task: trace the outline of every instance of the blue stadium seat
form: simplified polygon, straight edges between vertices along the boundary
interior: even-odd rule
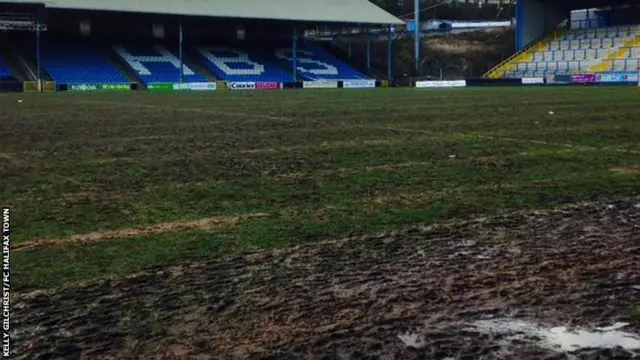
[[[9,69],[8,68],[0,58],[0,80],[8,80],[13,78],[13,77]]]
[[[199,46],[192,49],[195,53],[198,60],[210,71],[218,78],[224,80],[242,82],[290,82],[294,81],[292,73],[279,66],[277,62],[264,55],[254,47],[250,48],[234,46],[229,48],[225,47],[219,47]]]
[[[76,84],[82,83],[97,84],[121,84],[130,83],[123,73],[108,60],[108,48],[98,45],[81,42],[65,42],[45,41],[41,48],[41,62],[42,66],[54,81],[61,83]]]
[[[310,42],[306,42],[297,49],[297,68],[299,76],[307,80],[344,80],[371,79],[371,78],[357,71],[347,64],[339,60],[327,52],[319,45]],[[293,54],[290,44],[289,46],[276,48],[273,53],[275,57],[289,66],[293,67],[292,54]]]
[[[127,44],[125,45],[114,45],[113,48],[122,58],[136,76],[145,84],[156,83],[175,83],[180,81],[180,60],[174,53],[161,45],[143,44]],[[186,82],[208,82],[207,78],[183,64],[184,74],[183,80]]]

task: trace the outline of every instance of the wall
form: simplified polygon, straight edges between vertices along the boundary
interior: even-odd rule
[[[569,12],[557,4],[550,2],[544,2],[537,0],[518,0],[516,7],[516,47],[519,51],[531,42],[544,35],[552,31],[561,22],[569,17]]]

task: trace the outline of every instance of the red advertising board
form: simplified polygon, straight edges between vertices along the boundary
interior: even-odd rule
[[[276,82],[257,82],[256,85],[256,89],[261,90],[276,90],[280,89],[280,83]]]

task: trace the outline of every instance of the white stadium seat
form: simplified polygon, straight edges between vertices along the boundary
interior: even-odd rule
[[[613,69],[613,70],[618,71],[624,71],[626,68],[626,60],[614,60]]]
[[[640,47],[630,47],[636,36],[640,36],[640,24],[636,25],[612,26],[596,28],[587,28],[587,24],[582,24],[584,28],[568,30],[558,38],[546,41],[538,45],[531,61],[527,63],[517,63],[517,73],[522,74],[534,72],[548,74],[561,74],[582,73],[596,69],[600,71],[636,71],[640,65]],[[592,26],[598,25],[593,22]]]
[[[570,61],[568,65],[569,69],[577,71],[578,70],[580,70],[580,61]]]
[[[575,51],[573,50],[565,50],[564,53],[564,60],[573,60],[575,57]]]

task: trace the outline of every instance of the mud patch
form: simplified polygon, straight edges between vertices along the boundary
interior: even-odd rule
[[[563,147],[569,150],[578,151],[607,151],[632,154],[640,154],[640,150],[626,149],[611,147],[602,147],[586,146],[577,144],[561,143],[557,143],[534,139],[518,138],[499,136],[484,135],[476,133],[457,133],[459,134],[454,134],[460,138],[475,138],[489,140],[519,143],[525,143],[549,146]],[[428,134],[433,133],[429,131],[420,129],[402,128],[383,126],[378,126],[376,127],[368,127],[368,128],[380,130],[386,130],[400,132],[424,133]]]
[[[121,238],[138,237],[167,232],[182,231],[193,229],[208,229],[223,225],[233,224],[250,219],[263,218],[271,216],[265,213],[254,213],[233,217],[227,216],[206,218],[189,221],[181,221],[158,224],[146,227],[115,230],[74,235],[68,238],[26,241],[13,246],[12,250],[19,251],[36,248],[88,244],[100,242],[115,238]]]
[[[424,166],[432,164],[431,162],[409,162],[405,163],[401,163],[385,164],[373,166],[369,166],[358,168],[342,168],[331,170],[326,170],[306,172],[295,172],[276,175],[277,178],[283,178],[296,179],[310,177],[318,175],[347,174],[352,174],[382,170],[388,170],[405,169],[413,167]]]
[[[235,117],[240,117],[246,119],[254,118],[255,119],[275,120],[291,122],[292,121],[296,121],[296,119],[288,117],[265,115],[228,111],[223,111],[204,108],[194,108],[172,107],[148,104],[144,104],[122,101],[90,100],[75,100],[74,103],[94,105],[108,105],[120,107],[130,107],[144,109],[151,109],[175,112],[200,113],[222,116]]]
[[[318,150],[327,149],[350,148],[356,148],[372,146],[389,146],[398,144],[404,141],[399,140],[395,141],[387,140],[366,140],[362,141],[350,141],[328,142],[305,146],[297,146],[266,148],[252,149],[240,150],[237,152],[244,154],[263,154],[294,151],[305,150]]]
[[[640,196],[603,203],[576,204],[559,210],[511,213],[500,217],[474,219],[460,223],[444,224],[246,255],[203,263],[190,263],[174,268],[151,269],[136,276],[61,290],[16,294],[11,298],[15,308],[12,331],[13,349],[21,355],[33,343],[33,358],[66,359],[152,358],[168,352],[187,358],[318,359],[415,358],[452,359],[630,359],[639,356],[628,348],[567,348],[546,346],[543,337],[531,338],[521,331],[490,331],[477,325],[508,320],[548,330],[563,327],[572,331],[602,329],[620,320],[623,313],[637,304],[640,281]],[[640,334],[640,322],[624,319],[630,324],[614,331],[624,331],[632,339]]]
[[[283,178],[296,179],[310,177],[318,175],[329,175],[338,174],[345,175],[379,171],[391,171],[401,169],[407,169],[415,167],[427,166],[436,164],[437,160],[426,162],[416,162],[394,163],[352,168],[342,168],[330,170],[326,170],[306,172],[296,172],[276,175],[276,178]],[[448,159],[444,160],[451,163],[487,164],[485,163],[496,164],[501,161],[501,157],[495,156],[460,158],[454,155],[449,155]]]

